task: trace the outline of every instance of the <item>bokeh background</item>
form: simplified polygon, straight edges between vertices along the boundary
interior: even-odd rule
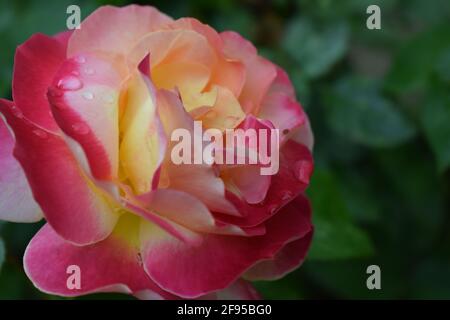
[[[239,32],[252,41],[261,53],[287,70],[295,86],[298,98],[310,117],[316,140],[314,155],[316,168],[308,193],[312,201],[316,231],[311,251],[303,266],[280,281],[255,283],[265,298],[276,299],[383,298],[387,299],[450,298],[450,1],[446,0],[335,0],[276,0],[272,1],[254,0],[235,1],[215,0],[132,1],[132,2],[153,5],[174,17],[191,16],[211,25],[219,31],[232,29]],[[10,86],[15,48],[35,32],[53,34],[65,29],[67,5],[79,4],[84,18],[97,7],[104,4],[127,5],[130,1],[74,0],[44,1],[37,0],[19,1],[0,0],[0,96],[10,98]],[[37,291],[26,277],[22,268],[22,256],[27,243],[43,223],[27,224],[0,223],[0,299],[58,299]],[[366,267],[372,264],[380,265],[382,290],[369,291],[366,286]],[[366,29],[366,9],[372,3],[381,7],[381,30]],[[82,298],[127,298],[126,296],[102,294]]]

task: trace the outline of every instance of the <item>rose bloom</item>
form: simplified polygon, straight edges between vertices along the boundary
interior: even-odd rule
[[[0,99],[0,218],[7,221],[32,222],[45,218],[46,223],[30,242],[24,256],[24,270],[37,288],[44,292],[64,296],[76,296],[96,292],[122,292],[146,299],[213,298],[251,299],[260,297],[248,280],[276,280],[299,266],[304,259],[312,239],[311,208],[304,194],[313,170],[312,148],[313,138],[308,119],[296,99],[292,84],[284,71],[258,54],[254,46],[238,34],[230,31],[220,33],[192,18],[172,19],[154,8],[133,5],[121,8],[105,6],[92,13],[77,30],[64,32],[52,37],[36,33],[16,50],[12,88],[13,101]],[[192,130],[194,121],[202,121],[203,129],[214,128],[221,130],[236,128],[280,129],[279,153],[279,171],[274,175],[260,175],[260,164],[229,165],[225,164],[174,164],[171,160],[171,133],[178,128]],[[71,266],[79,266],[80,285],[70,286]]]

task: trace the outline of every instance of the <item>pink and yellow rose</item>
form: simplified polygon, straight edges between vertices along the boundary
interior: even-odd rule
[[[12,89],[13,101],[0,99],[0,219],[18,222],[35,222],[44,217],[47,223],[32,239],[25,252],[24,267],[29,278],[41,291],[64,296],[73,296],[96,292],[123,292],[142,298],[168,299],[187,298],[259,298],[248,280],[277,279],[296,268],[304,259],[312,237],[311,210],[304,193],[313,169],[312,150],[313,138],[307,116],[296,99],[292,85],[285,71],[259,55],[252,44],[233,31],[220,33],[192,18],[174,20],[153,8],[133,5],[122,8],[101,7],[88,17],[77,31],[65,32],[52,37],[36,34],[16,49]],[[174,146],[169,137],[176,128],[191,130],[195,120],[202,121],[204,128],[275,128],[280,130],[279,172],[272,176],[260,175],[259,165],[174,164],[169,157]],[[67,268],[75,264],[81,269],[81,289],[67,288]]]

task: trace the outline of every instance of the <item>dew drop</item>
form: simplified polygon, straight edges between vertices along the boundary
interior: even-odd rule
[[[272,204],[274,205],[270,205],[268,209],[268,211],[271,215],[275,213],[277,211],[278,207],[278,205]]]
[[[284,200],[288,200],[292,198],[293,194],[291,191],[287,190],[285,190],[282,194],[281,199]]]
[[[72,127],[73,131],[77,134],[85,135],[85,134],[89,133],[90,130],[89,129],[85,124],[81,123],[75,123],[77,124],[73,124]]]
[[[94,98],[94,94],[91,92],[87,91],[82,94],[84,98],[88,100],[92,100]]]
[[[81,63],[81,64],[86,62],[86,58],[84,56],[80,55],[80,56],[75,57],[75,61],[79,63]]]
[[[301,161],[297,161],[294,165],[294,170],[296,178],[301,182],[306,183],[304,184],[309,184],[311,171],[312,171],[312,165],[310,162],[303,160],[299,160]]]
[[[80,89],[82,87],[82,83],[78,77],[71,75],[70,75],[59,80],[57,86],[59,89],[66,90],[70,90],[72,91]]]
[[[40,138],[46,138],[47,136],[47,132],[46,134],[43,130],[39,129],[36,129],[32,131],[33,133],[34,134]]]
[[[16,117],[20,119],[23,118],[23,114],[22,111],[15,106],[12,106],[11,109],[12,114]]]

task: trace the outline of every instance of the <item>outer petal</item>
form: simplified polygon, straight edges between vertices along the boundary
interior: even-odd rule
[[[68,42],[73,33],[73,30],[67,30],[69,31],[64,31],[57,34],[52,37],[54,38],[60,42],[65,48],[67,48]]]
[[[276,71],[276,77],[272,84],[271,85],[268,94],[274,93],[279,92],[277,93],[282,93],[287,96],[294,99],[296,98],[295,90],[291,81],[289,78],[288,74],[282,69],[278,66],[275,65]]]
[[[181,242],[171,237],[159,228],[155,227],[141,231],[142,251],[145,269],[151,278],[162,288],[177,295],[188,298],[193,298],[201,296],[210,292],[225,288],[235,281],[244,271],[259,261],[273,258],[283,247],[286,243],[302,237],[311,230],[309,215],[299,211],[293,201],[288,205],[277,215],[267,222],[267,232],[264,236],[246,237],[207,235],[201,244],[195,247]]]
[[[119,108],[119,94],[122,81],[124,76],[111,58],[88,55],[79,55],[64,62],[55,77],[49,90],[48,97],[52,107],[52,112],[57,122],[66,134],[80,144],[87,156],[92,173],[95,178],[102,180],[107,180],[117,177],[118,172]]]
[[[299,267],[303,262],[305,258],[312,240],[313,231],[310,231],[304,238],[296,240],[286,245],[280,252],[276,254],[274,258],[270,260],[260,262],[247,271],[244,276],[247,279],[252,281],[263,280],[275,280],[280,279],[290,272]]]
[[[272,92],[263,101],[258,117],[269,120],[274,124],[275,128],[280,129],[280,137],[282,142],[289,138],[295,130],[306,124],[306,116],[303,111],[301,105],[293,98],[281,92]]]
[[[41,127],[57,133],[59,129],[52,116],[46,94],[55,74],[64,60],[66,52],[66,48],[62,42],[56,39],[40,34],[36,34],[16,49],[13,79],[13,98],[14,102],[27,118]]]
[[[222,300],[260,300],[261,297],[254,287],[248,282],[244,280],[239,279],[229,287],[216,293],[217,299]]]
[[[158,29],[163,25],[173,20],[172,19],[154,8],[149,6],[130,5],[122,8],[108,6],[103,6],[94,12],[82,22],[80,29],[75,30],[69,41],[68,52],[69,57],[79,53],[93,51],[100,51],[126,55],[142,37],[150,32]]]
[[[205,296],[200,297],[199,299],[210,300],[215,300],[213,299],[222,300],[260,300],[261,298],[260,294],[256,290],[251,284],[251,283],[240,278],[227,288],[214,293],[209,294]]]
[[[14,139],[1,116],[0,118],[0,219],[15,222],[36,222],[42,218],[42,214],[38,205],[34,200],[26,178],[20,165],[13,155],[14,143]],[[0,105],[12,106],[11,102],[0,99]]]
[[[226,31],[228,32],[222,32],[220,35],[224,42],[224,51],[228,57],[242,61],[244,63],[246,70],[246,80],[239,98],[243,109],[247,113],[252,113],[257,114],[261,103],[271,84],[274,80],[276,76],[276,69],[273,64],[258,55],[255,47],[248,41],[243,38],[238,34],[234,32]]]
[[[146,274],[141,265],[140,256],[133,237],[129,238],[128,233],[135,233],[137,229],[136,218],[121,219],[113,234],[101,242],[87,246],[75,246],[65,241],[47,224],[38,232],[27,247],[24,258],[24,266],[27,274],[37,288],[47,293],[65,296],[77,296],[97,292],[117,292],[142,296],[145,291],[147,298],[151,292],[152,299],[177,298],[159,288]],[[67,285],[70,280],[71,272],[67,270],[69,266],[78,266],[80,271],[81,289],[69,289]]]
[[[305,121],[305,123],[301,127],[294,131],[293,135],[292,136],[292,140],[293,140],[306,146],[309,150],[313,151],[314,142],[314,138],[309,119],[306,116]]]
[[[288,273],[299,267],[305,258],[312,239],[313,231],[312,229],[303,237],[286,244],[286,246],[275,255],[273,259],[262,261],[255,265],[245,273],[244,277],[249,280],[274,280],[279,279]],[[308,199],[302,195],[295,200],[295,205],[297,206],[297,210],[302,212],[306,215],[310,217],[311,213],[311,208]]]
[[[266,97],[265,97],[258,115],[259,117],[270,120],[282,133],[281,138],[283,142],[290,138],[299,143],[307,146],[311,152],[313,148],[314,140],[308,117],[304,112],[301,106],[296,100],[294,88],[286,72],[277,66],[277,76],[272,84]]]
[[[80,168],[74,156],[68,148],[62,137],[44,130],[28,120],[21,114],[15,112],[14,108],[0,105],[0,112],[4,115],[14,132],[16,140],[14,155],[21,164],[32,190],[35,199],[42,209],[48,222],[63,238],[78,244],[89,244],[103,239],[109,235],[117,220],[118,215],[113,204],[106,195],[93,185]]]

